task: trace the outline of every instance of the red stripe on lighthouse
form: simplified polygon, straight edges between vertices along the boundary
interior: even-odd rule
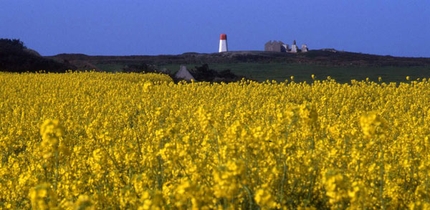
[[[227,40],[227,35],[225,34],[221,34],[220,36],[220,40]]]

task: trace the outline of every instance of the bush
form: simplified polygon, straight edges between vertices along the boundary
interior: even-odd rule
[[[25,46],[23,42],[18,39],[0,39],[0,71],[15,72],[36,72],[41,70],[45,70],[47,72],[65,72],[66,70],[74,68],[73,66],[57,62],[53,60],[42,57],[36,50],[29,49]]]

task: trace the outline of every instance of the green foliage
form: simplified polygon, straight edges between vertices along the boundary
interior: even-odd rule
[[[0,39],[0,54],[5,54],[17,52],[23,51],[23,50],[27,48],[25,47],[23,42],[18,39],[2,39],[4,38]]]
[[[145,63],[141,63],[139,64],[135,64],[127,65],[126,67],[122,68],[122,72],[126,72],[129,73],[134,72],[132,73],[150,72],[154,73],[158,72],[157,68],[153,65],[150,65]]]
[[[426,66],[411,66],[411,67],[395,66],[329,66],[310,64],[286,63],[279,63],[275,62],[271,63],[209,63],[210,67],[218,70],[231,69],[231,72],[237,75],[242,75],[247,78],[262,82],[268,80],[274,80],[281,82],[288,80],[294,75],[294,82],[301,82],[305,81],[309,83],[314,82],[310,75],[314,74],[317,80],[325,80],[328,76],[340,83],[349,83],[353,79],[360,81],[368,78],[372,81],[378,81],[378,77],[381,77],[383,82],[400,82],[404,81],[406,76],[410,76],[412,80],[419,78],[428,78],[430,75],[429,71],[430,67]],[[179,68],[179,65],[175,64],[171,64],[167,65],[160,65],[159,68],[165,68],[176,72]],[[187,68],[191,69],[200,64],[186,64]]]
[[[15,72],[37,72],[43,70],[47,72],[64,72],[69,69],[69,66],[63,64],[50,59],[45,58],[40,56],[36,51],[29,49],[25,46],[23,42],[18,39],[0,39],[0,71]]]

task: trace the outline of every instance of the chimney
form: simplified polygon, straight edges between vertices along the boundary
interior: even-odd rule
[[[225,34],[221,34],[220,37],[219,48],[219,52],[226,52],[228,51],[227,42],[227,35]]]

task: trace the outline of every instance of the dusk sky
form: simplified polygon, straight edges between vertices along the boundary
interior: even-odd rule
[[[55,55],[61,53],[81,53],[89,55],[142,55],[181,54],[187,52],[212,53],[218,51],[219,37],[221,33],[227,33],[229,51],[250,50],[264,50],[264,44],[270,40],[278,40],[291,45],[294,39],[298,45],[307,44],[309,49],[333,48],[346,51],[383,55],[418,57],[430,57],[430,0],[369,0],[353,1],[331,0],[299,0],[295,1],[275,0],[220,0],[216,1],[204,0],[140,0],[1,0],[0,5],[0,38],[20,39],[27,47],[35,50],[44,55]]]

